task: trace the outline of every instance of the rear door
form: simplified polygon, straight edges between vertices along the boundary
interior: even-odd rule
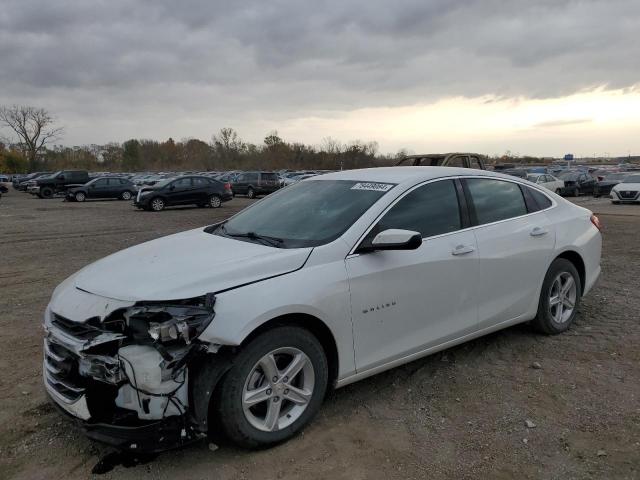
[[[241,174],[237,176],[232,185],[233,185],[233,189],[234,193],[240,194],[244,194],[246,193],[248,184],[247,183],[248,174],[244,173],[246,174]]]
[[[454,180],[447,179],[428,183],[415,188],[394,204],[379,220],[364,240],[370,239],[381,231],[391,228],[404,229],[421,232],[424,241],[418,249],[409,251],[377,251],[347,256],[346,263],[349,278],[354,334],[354,343],[357,371],[364,371],[420,352],[428,348],[475,331],[477,327],[477,301],[478,261],[475,237],[472,230],[463,230],[466,220],[458,202],[463,190],[457,188]]]
[[[543,211],[529,212],[536,209],[528,206],[520,184],[506,180],[485,178],[469,178],[464,181],[472,221],[477,227],[473,229],[477,240],[480,279],[478,296],[479,300],[479,328],[484,328],[521,317],[530,310],[533,304],[537,305],[539,291],[555,245],[555,231]]]

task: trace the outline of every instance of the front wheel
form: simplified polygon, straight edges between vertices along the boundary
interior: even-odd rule
[[[537,316],[534,320],[534,324],[539,331],[548,334],[557,334],[566,331],[573,323],[580,301],[582,289],[580,277],[573,263],[566,259],[560,258],[554,261],[549,268],[544,280],[539,301]]]
[[[74,196],[76,201],[79,202],[84,202],[86,198],[86,195],[82,192],[76,192]]]
[[[125,191],[121,193],[120,198],[125,201],[128,201],[132,199],[132,193],[128,191]]]
[[[155,211],[159,211],[163,210],[165,206],[165,202],[162,198],[157,197],[153,199],[152,199],[150,203],[151,210]]]
[[[238,445],[248,448],[265,447],[287,440],[308,424],[318,411],[327,390],[328,380],[328,364],[323,348],[315,336],[307,330],[299,327],[281,326],[268,331],[255,338],[239,352],[232,367],[226,375],[216,393],[216,408],[217,422],[228,438]]]

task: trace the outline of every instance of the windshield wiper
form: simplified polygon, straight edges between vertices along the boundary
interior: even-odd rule
[[[247,238],[251,240],[256,240],[261,241],[277,248],[282,248],[282,244],[284,243],[284,240],[280,238],[269,236],[261,235],[254,232],[238,233],[229,233],[223,225],[221,225],[221,229],[224,231],[225,235],[235,238]]]

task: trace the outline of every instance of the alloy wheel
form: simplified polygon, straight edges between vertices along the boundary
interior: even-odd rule
[[[221,199],[217,196],[213,195],[210,199],[210,206],[213,208],[219,208],[221,205]]]
[[[127,201],[131,199],[132,198],[132,194],[130,192],[126,191],[124,192],[123,192],[121,196],[123,200]]]
[[[548,301],[550,314],[555,322],[560,324],[564,323],[570,319],[574,311],[577,297],[577,287],[573,277],[569,272],[562,272],[556,276],[549,291],[549,297]]]
[[[164,206],[164,202],[163,200],[159,198],[152,199],[151,206],[154,211],[159,211],[163,210]]]
[[[313,395],[315,383],[315,372],[311,361],[307,355],[299,349],[291,347],[284,347],[272,351],[265,355],[253,366],[246,380],[242,393],[242,406],[245,417],[252,426],[259,430],[269,432],[280,430],[293,424],[305,411]]]
[[[76,201],[81,202],[83,202],[85,199],[85,194],[81,192],[79,192],[75,194],[75,197]]]

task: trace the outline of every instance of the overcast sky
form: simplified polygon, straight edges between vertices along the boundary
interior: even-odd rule
[[[541,155],[640,154],[640,0],[424,0],[408,1],[350,0],[280,1],[169,1],[3,0],[0,9],[0,104],[24,103],[48,108],[65,128],[63,143],[70,145],[122,141],[132,137],[157,139],[195,137],[208,141],[220,127],[234,127],[245,140],[259,142],[272,129],[288,140],[317,144],[327,135],[346,142],[355,139],[378,141],[384,153],[406,148],[412,151],[473,150],[488,154],[509,151]]]

